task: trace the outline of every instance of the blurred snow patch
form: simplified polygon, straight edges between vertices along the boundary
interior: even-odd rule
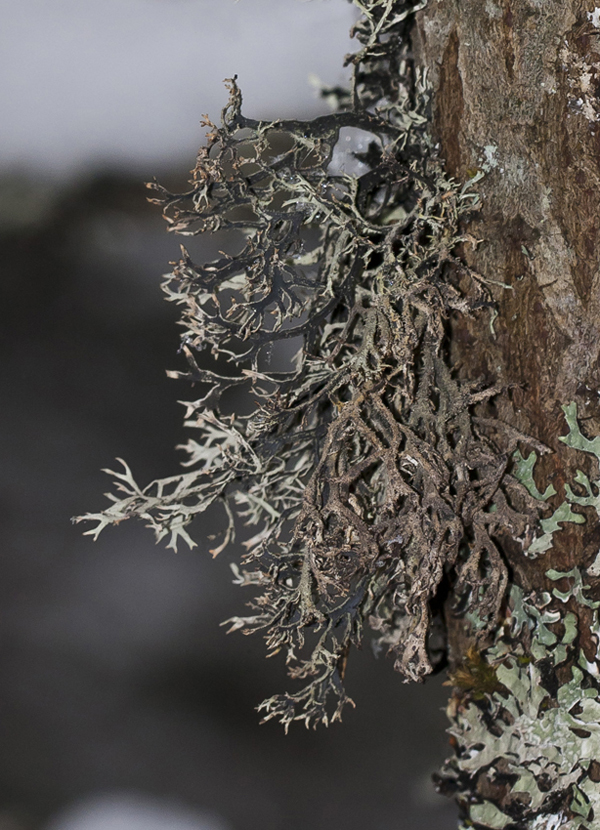
[[[207,814],[200,813],[175,802],[134,793],[115,793],[91,797],[78,802],[58,815],[45,826],[43,830],[228,830],[228,826],[220,818]]]

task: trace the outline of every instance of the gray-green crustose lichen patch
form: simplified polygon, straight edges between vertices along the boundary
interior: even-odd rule
[[[549,592],[526,593],[515,584],[511,588],[507,617],[484,657],[502,687],[480,700],[452,701],[450,709],[451,731],[457,743],[457,755],[446,763],[443,773],[447,780],[461,781],[461,790],[476,791],[481,774],[490,783],[510,784],[500,803],[482,796],[463,806],[467,817],[464,829],[471,826],[500,830],[517,827],[532,830],[600,830],[600,785],[596,779],[600,752],[600,622],[598,614],[600,603],[587,597],[589,588],[579,567],[566,572],[549,569],[545,575],[558,585]],[[589,662],[578,644],[578,617],[563,608],[568,601],[590,609],[593,614],[592,630],[597,640],[596,660]],[[600,461],[600,437],[590,441],[580,432],[575,404],[563,407],[570,433],[560,440],[572,448],[594,454]],[[533,479],[534,458],[515,455],[516,473],[533,496],[544,501],[550,491],[540,492]],[[576,496],[568,485],[565,489],[568,501],[597,508],[598,481],[591,482],[578,471],[575,480],[587,490],[589,496]],[[555,669],[570,659],[570,677],[560,683]],[[544,531],[550,538],[559,528]],[[468,778],[473,786],[464,787]]]
[[[572,580],[567,590],[563,591],[557,589],[553,589],[553,595],[564,603],[572,597],[581,605],[596,609],[600,606],[600,602],[591,600],[585,597],[584,591],[591,587],[583,583],[581,571],[577,566],[567,572],[561,572],[551,569],[546,572],[546,576],[553,581],[560,580]]]
[[[585,518],[580,514],[574,512],[568,502],[563,502],[553,513],[549,518],[541,520],[540,525],[543,533],[532,542],[527,551],[528,556],[532,558],[549,550],[552,546],[552,538],[554,533],[561,529],[560,523],[565,522],[569,522],[580,524],[584,522]]]

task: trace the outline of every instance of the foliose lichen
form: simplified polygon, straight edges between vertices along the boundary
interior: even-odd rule
[[[565,572],[549,569],[545,576],[557,584],[550,592],[525,591],[516,584],[512,584],[505,620],[496,633],[493,645],[477,657],[494,675],[497,688],[475,697],[453,680],[458,691],[450,701],[449,713],[456,754],[446,763],[439,780],[441,789],[461,792],[464,827],[495,828],[597,830],[600,826],[600,622],[598,615],[599,601],[592,600],[580,566]],[[577,409],[574,403],[563,407],[570,433],[560,439],[571,448],[593,454],[600,462],[600,437],[590,440],[582,434],[577,421]],[[599,509],[600,480],[592,482],[579,470],[574,479],[589,495],[577,496],[569,485],[565,485],[566,505],[574,504]],[[549,496],[548,488],[542,495],[533,481],[533,459],[514,454],[515,473],[534,496],[541,501]],[[587,656],[581,646],[580,608],[593,615],[591,629],[596,641],[596,654]],[[551,549],[553,529],[542,524],[545,551]],[[555,510],[554,522],[573,520],[559,517]],[[470,793],[470,801],[465,803],[464,794]],[[569,517],[565,509],[559,515]]]

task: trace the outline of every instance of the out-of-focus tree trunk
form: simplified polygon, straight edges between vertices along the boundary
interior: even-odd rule
[[[449,174],[464,182],[481,172],[482,208],[466,229],[479,243],[465,246],[464,256],[472,268],[493,283],[498,317],[456,318],[450,343],[462,375],[505,385],[506,392],[494,400],[495,416],[544,442],[553,451],[537,459],[533,473],[539,492],[552,485],[546,516],[567,517],[547,539],[549,549],[526,555],[518,540],[500,539],[513,585],[506,623],[483,656],[469,651],[462,626],[450,627],[451,674],[456,684],[450,707],[457,757],[449,763],[440,785],[456,792],[467,826],[502,828],[600,827],[600,734],[598,730],[598,647],[596,599],[600,598],[599,568],[593,566],[600,544],[597,444],[586,443],[600,434],[600,9],[577,0],[432,0],[416,19],[414,49],[432,84],[434,135]],[[589,489],[579,469],[592,479]]]

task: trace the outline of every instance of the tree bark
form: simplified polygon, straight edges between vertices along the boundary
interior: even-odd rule
[[[594,563],[600,544],[598,513],[598,456],[586,440],[600,435],[600,272],[598,267],[600,200],[600,12],[577,0],[433,0],[418,15],[414,33],[414,51],[433,88],[433,131],[448,173],[462,182],[484,173],[478,185],[483,205],[466,229],[475,241],[462,252],[469,265],[491,283],[498,313],[454,320],[449,348],[462,376],[504,386],[487,413],[542,441],[553,451],[538,458],[533,473],[540,496],[549,484],[556,492],[546,500],[546,517],[554,510],[558,529],[545,537],[549,548],[528,555],[519,541],[505,537],[499,541],[511,571],[512,591],[503,626],[481,655],[475,655],[461,626],[449,624],[451,676],[456,684],[449,708],[456,752],[440,779],[440,788],[455,791],[467,826],[514,828],[600,827],[600,736],[598,732],[598,610],[600,583]],[[486,669],[494,673],[495,690],[476,688]],[[571,742],[582,757],[576,764],[559,741]],[[485,737],[485,749],[473,742],[476,732]],[[580,469],[593,480],[588,489]]]

